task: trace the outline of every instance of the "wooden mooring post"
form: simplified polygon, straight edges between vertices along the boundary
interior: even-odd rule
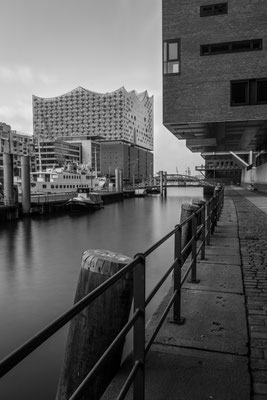
[[[133,280],[132,273],[128,273],[108,289],[75,317],[70,322],[69,332],[67,342],[64,361],[61,373],[56,400],[68,400],[98,360],[115,338],[122,328],[128,321],[132,301],[133,287]],[[115,253],[105,250],[86,250],[83,255],[81,269],[76,292],[75,303],[80,300],[127,264],[133,260],[121,254]],[[92,380],[87,385],[84,392],[79,399],[88,400],[96,400],[100,399],[106,388],[116,373],[120,366],[123,349],[123,343],[121,343],[104,364]]]
[[[187,203],[183,203],[181,207],[181,208],[180,225],[196,211],[198,210],[198,206],[196,205],[191,204]],[[191,238],[192,236],[192,219],[191,221],[182,227],[182,249],[184,248]],[[190,247],[185,253],[183,259],[185,260],[189,254],[191,250]]]

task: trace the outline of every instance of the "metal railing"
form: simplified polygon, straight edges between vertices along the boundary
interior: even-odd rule
[[[35,194],[37,195],[32,194],[31,197],[31,203],[36,203],[41,204],[54,202],[61,201],[69,200],[71,198],[76,196],[77,194],[77,192],[66,192],[62,193],[44,194]]]
[[[0,377],[3,376],[53,335],[74,317],[126,274],[133,271],[133,300],[134,304],[132,316],[103,354],[69,399],[70,400],[79,399],[84,392],[88,383],[97,373],[113,350],[124,341],[127,333],[133,328],[133,366],[116,400],[123,400],[133,382],[133,400],[145,400],[145,358],[159,330],[173,305],[173,322],[180,324],[184,323],[184,318],[181,317],[181,289],[187,277],[191,271],[191,282],[197,282],[197,258],[205,259],[205,246],[210,244],[210,238],[214,231],[222,209],[224,200],[224,191],[222,187],[214,196],[182,223],[178,225],[146,251],[135,256],[133,261],[126,265],[116,273],[79,301],[63,314],[13,352],[0,362]],[[146,298],[145,287],[145,280],[146,258],[157,249],[171,237],[174,237],[174,260],[150,294]],[[173,293],[152,335],[146,343],[145,338],[145,309],[171,273],[173,271]],[[186,244],[182,242],[182,229],[191,224],[191,238]],[[186,254],[190,248],[191,261]]]

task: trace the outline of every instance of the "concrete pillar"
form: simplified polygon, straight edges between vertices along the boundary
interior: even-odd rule
[[[28,156],[21,156],[21,171],[22,191],[22,208],[23,214],[26,214],[30,213],[31,204],[31,200],[30,179],[30,157]]]
[[[253,183],[254,181],[254,175],[253,166],[250,171],[250,182]],[[253,164],[253,153],[251,150],[249,153],[249,165]]]
[[[164,197],[168,196],[167,195],[167,171],[165,171],[164,174]]]
[[[160,179],[160,193],[162,197],[163,195],[163,171],[159,171]]]
[[[3,153],[3,159],[4,179],[4,193],[5,205],[9,205],[13,203],[14,196],[14,192],[13,165],[13,155],[8,153]]]
[[[56,400],[68,400],[103,353],[116,337],[128,320],[131,306],[133,291],[133,274],[130,272],[113,285],[71,320],[66,347],[65,357],[61,373]],[[132,261],[130,257],[104,250],[88,250],[83,253],[81,269],[74,302],[78,302],[126,265]],[[123,348],[123,343],[120,343],[91,381],[87,385],[83,394],[78,398],[83,400],[88,399],[99,400],[120,366]]]
[[[117,168],[115,168],[115,184],[116,192],[117,192],[121,191],[119,189],[119,169]]]
[[[122,169],[119,169],[119,192],[123,192],[123,173]]]

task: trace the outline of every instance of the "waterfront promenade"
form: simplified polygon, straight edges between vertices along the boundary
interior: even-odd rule
[[[146,358],[146,400],[200,400],[205,399],[228,400],[267,400],[267,394],[267,228],[267,195],[257,192],[251,192],[238,187],[226,188],[224,207],[217,227],[206,252],[206,259],[198,263],[198,285],[187,282],[182,291],[182,314],[186,319],[185,325],[179,326],[171,323],[171,313],[161,329]],[[120,374],[107,391],[103,399],[114,399],[127,369],[127,362]],[[168,294],[148,325],[148,336],[151,334],[171,293]]]

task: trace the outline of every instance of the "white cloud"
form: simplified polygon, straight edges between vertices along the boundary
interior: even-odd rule
[[[12,129],[22,131],[26,133],[32,133],[32,108],[31,101],[25,101],[22,99],[18,99],[11,105],[4,105],[0,106],[0,121],[6,123],[10,125]]]
[[[32,84],[35,78],[33,70],[29,67],[28,66],[18,65],[20,66],[15,66],[14,70],[15,74],[15,76],[19,81],[25,85]]]
[[[4,66],[0,66],[0,79],[3,80],[11,80],[9,81],[13,80],[14,76],[14,71],[8,67]]]
[[[2,65],[0,68],[0,80],[6,82],[6,81],[16,83],[20,83],[26,86],[36,83],[46,84],[45,85],[54,83],[57,81],[56,77],[44,71],[36,71],[32,68],[26,65],[22,65],[6,66]]]

